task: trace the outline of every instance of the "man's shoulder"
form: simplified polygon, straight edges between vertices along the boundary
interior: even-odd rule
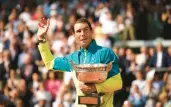
[[[67,55],[67,57],[71,59],[77,56],[78,56],[79,52],[78,50],[76,51],[75,51]]]
[[[110,48],[106,47],[102,47],[100,50],[102,53],[107,54],[114,54],[115,55],[114,51]]]
[[[102,51],[108,51],[112,52],[112,49],[111,48],[99,46],[99,50]]]
[[[78,55],[80,51],[81,50],[77,50],[73,52],[69,55],[73,55],[71,56],[75,55]]]
[[[108,58],[112,58],[113,56],[114,59],[118,59],[118,57],[112,49],[107,47],[102,47],[99,51],[100,56],[104,59]]]

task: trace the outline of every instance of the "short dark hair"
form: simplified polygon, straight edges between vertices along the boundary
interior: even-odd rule
[[[81,18],[77,20],[72,27],[72,32],[75,33],[74,26],[75,24],[80,23],[84,23],[88,24],[88,25],[91,31],[92,29],[92,27],[90,22],[85,18]]]

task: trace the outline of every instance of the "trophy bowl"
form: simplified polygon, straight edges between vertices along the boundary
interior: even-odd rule
[[[112,62],[111,62],[108,64],[77,64],[79,65],[73,64],[75,63],[71,61],[72,67],[75,72],[76,72],[76,76],[79,81],[85,83],[100,83],[106,80],[107,78],[108,71],[110,71],[109,68],[110,70],[112,66]]]

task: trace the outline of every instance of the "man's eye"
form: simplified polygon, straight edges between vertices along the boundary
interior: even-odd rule
[[[80,30],[76,31],[79,33],[82,31]]]
[[[83,30],[86,31],[88,31],[88,29]]]

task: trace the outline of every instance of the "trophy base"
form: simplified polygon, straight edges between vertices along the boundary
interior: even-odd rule
[[[78,96],[78,104],[81,104],[93,107],[99,107],[102,103],[102,96],[97,96],[99,95],[96,96],[86,95],[84,96]]]

